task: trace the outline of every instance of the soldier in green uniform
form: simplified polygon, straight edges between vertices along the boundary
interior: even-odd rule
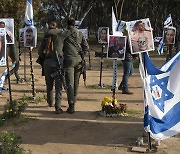
[[[58,71],[58,63],[57,56],[62,59],[62,50],[57,49],[58,45],[56,39],[57,41],[57,35],[53,35],[55,36],[46,36],[44,37],[38,50],[39,58],[40,59],[44,59],[44,62],[41,63],[42,67],[43,66],[46,84],[47,96],[47,102],[50,108],[51,107],[53,106],[53,86],[55,81],[55,113],[58,114],[63,113],[63,111],[61,108],[62,87],[62,81],[60,76],[58,75],[57,75],[53,77],[52,74]],[[49,25],[49,30],[53,29],[58,33],[62,31],[59,29],[57,29],[57,23],[55,22],[51,22]],[[56,54],[57,51],[57,55]]]
[[[80,74],[81,76],[82,64],[82,54],[86,54],[89,48],[88,44],[84,36],[75,26],[75,19],[71,17],[70,17],[67,22],[67,29],[62,32],[63,33],[59,32],[59,34],[54,30],[49,31],[47,34],[48,35],[57,35],[59,39],[58,41],[59,47],[58,47],[60,50],[63,49],[64,64],[65,76],[67,88],[67,95],[69,107],[67,110],[68,113],[73,114],[75,111],[74,107],[76,101],[79,84]]]
[[[79,84],[80,74],[81,76],[82,64],[82,53],[84,56],[87,52],[89,48],[88,44],[84,36],[75,26],[75,19],[71,17],[70,17],[67,22],[67,33],[69,33],[71,34],[67,36],[64,41],[64,46],[63,50],[64,56],[64,63],[65,73],[67,88],[67,94],[69,107],[67,110],[67,112],[71,114],[75,112],[74,106],[76,101]]]
[[[23,81],[22,78],[21,80],[18,72],[20,63],[20,59],[19,52],[18,43],[16,39],[14,43],[15,44],[9,44],[9,57],[11,58],[12,62],[13,66],[14,65],[12,69],[9,71],[9,73],[10,77],[13,73],[14,74],[16,78],[16,82],[18,83]],[[5,80],[7,80],[8,75],[7,75]]]

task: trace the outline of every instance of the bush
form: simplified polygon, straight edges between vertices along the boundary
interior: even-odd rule
[[[16,134],[11,132],[9,133],[6,131],[2,131],[2,134],[0,136],[0,153],[3,154],[23,154],[25,153],[25,149],[24,151],[23,148],[20,147],[20,143],[22,143],[21,137],[17,135]]]

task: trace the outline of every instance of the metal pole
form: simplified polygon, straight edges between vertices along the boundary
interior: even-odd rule
[[[24,49],[24,81],[28,80],[26,78],[26,51]]]
[[[152,146],[150,134],[150,132],[148,132],[148,147],[150,152],[152,148]],[[145,60],[145,53],[143,53],[143,59],[144,67],[145,75],[146,77],[146,73]],[[143,93],[144,93],[144,97],[146,100],[145,89]]]
[[[91,70],[91,61],[90,54],[90,50],[88,51],[89,57],[89,68],[87,69]]]
[[[32,63],[32,47],[29,48],[30,64],[31,72],[32,88],[32,94],[35,99],[35,94],[34,81],[34,73]]]
[[[10,76],[9,73],[10,75],[9,66],[8,54],[8,50],[6,53],[6,57],[7,69],[8,82],[9,92],[9,96],[11,102],[12,100],[11,86]]]
[[[100,70],[100,79],[99,86],[102,87],[102,72],[103,58],[103,51],[105,47],[105,46],[106,45],[102,44],[102,48],[101,57]]]

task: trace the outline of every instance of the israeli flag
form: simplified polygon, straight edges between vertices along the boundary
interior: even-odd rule
[[[117,22],[114,12],[113,7],[112,8],[112,31],[114,36],[116,32]]]
[[[3,87],[6,75],[7,75],[7,68],[2,75],[0,79],[0,92],[2,92]]]
[[[155,37],[154,40],[154,42],[159,43],[162,38],[163,37]]]
[[[168,27],[168,26],[172,25],[172,20],[171,15],[170,13],[164,23],[164,27]]]
[[[158,49],[158,53],[159,55],[163,54],[163,50],[164,44],[163,37],[161,37],[159,41]]]
[[[32,0],[27,0],[26,7],[25,16],[25,20],[24,21],[25,27],[28,26],[33,26],[34,24],[33,17],[33,13]]]
[[[146,52],[145,57],[145,63],[146,73],[143,72],[142,66],[140,70],[141,76],[144,82],[144,94],[145,100],[144,98],[145,108],[144,123],[144,127],[147,132],[150,132],[152,138],[156,140],[163,140],[173,136],[179,133],[180,133],[180,81],[179,83],[180,75],[180,50],[172,59],[163,65],[160,69],[156,68],[154,64],[152,62]],[[142,74],[146,74],[147,75],[142,75]],[[142,65],[142,61],[141,64]]]

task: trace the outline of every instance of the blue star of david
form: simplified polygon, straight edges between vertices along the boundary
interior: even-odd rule
[[[161,98],[160,98],[156,100],[155,100],[153,96],[152,95],[154,103],[163,113],[164,111],[164,102],[168,100],[173,98],[174,96],[174,94],[170,92],[167,88],[167,86],[169,77],[170,76],[159,79],[157,79],[155,75],[151,75],[150,80],[150,82],[151,94],[153,89],[151,88],[156,85],[160,87],[162,90]]]

